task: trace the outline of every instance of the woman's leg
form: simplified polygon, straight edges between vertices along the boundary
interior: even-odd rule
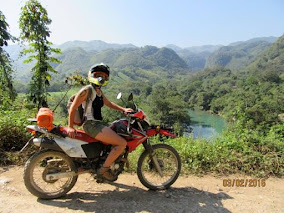
[[[96,139],[108,144],[114,145],[113,149],[112,150],[108,156],[103,166],[104,167],[110,167],[111,164],[118,158],[125,148],[127,143],[126,144],[126,140],[117,134],[111,129],[108,127],[104,127],[98,134],[95,138]]]

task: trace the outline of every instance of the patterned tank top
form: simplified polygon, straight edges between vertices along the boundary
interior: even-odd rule
[[[86,115],[87,120],[100,120],[104,119],[102,117],[101,109],[104,105],[102,93],[100,90],[100,95],[97,95],[97,94],[94,88],[92,86],[92,96],[91,100],[88,104]],[[86,106],[86,102],[85,100],[82,104],[82,105],[85,111]]]

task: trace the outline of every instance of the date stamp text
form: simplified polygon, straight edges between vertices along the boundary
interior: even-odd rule
[[[223,186],[226,187],[265,187],[266,185],[266,180],[264,179],[250,178],[252,179],[223,179]]]

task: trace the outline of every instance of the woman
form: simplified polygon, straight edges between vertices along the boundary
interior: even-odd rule
[[[120,136],[116,134],[113,130],[107,127],[102,124],[102,119],[101,108],[105,105],[111,108],[126,113],[134,111],[129,108],[124,108],[108,100],[101,90],[101,86],[107,86],[110,72],[109,66],[103,64],[99,64],[91,67],[88,74],[88,79],[92,86],[92,91],[91,100],[87,101],[89,90],[87,87],[82,88],[76,95],[74,100],[70,108],[69,113],[68,129],[67,132],[69,137],[74,138],[77,131],[73,127],[74,123],[73,122],[75,114],[75,110],[82,104],[83,108],[86,109],[85,116],[86,116],[86,120],[83,125],[84,132],[90,136],[96,139],[105,143],[110,144],[114,146],[111,151],[103,165],[98,172],[98,176],[104,177],[106,179],[112,181],[116,179],[110,172],[110,167],[113,162],[119,157],[124,150],[126,146],[126,140]],[[88,106],[85,105],[88,103]]]

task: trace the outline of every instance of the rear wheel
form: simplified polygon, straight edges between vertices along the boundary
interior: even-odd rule
[[[72,160],[65,154],[60,152],[47,150],[43,150],[36,153],[26,162],[24,172],[24,182],[27,189],[34,195],[40,198],[47,199],[51,199],[60,197],[64,195],[73,188],[77,180],[78,176],[63,177],[59,179],[53,179],[51,180],[47,178],[47,175],[57,174],[58,173],[75,172],[76,168]]]
[[[138,160],[137,173],[139,179],[142,184],[146,187],[153,190],[160,190],[168,188],[176,181],[180,173],[181,167],[181,161],[179,155],[176,150],[172,147],[166,144],[156,144],[152,146],[153,150],[153,157],[151,158],[148,151],[145,150],[141,155]],[[161,169],[160,173],[156,168],[152,158],[157,158],[157,161]]]

